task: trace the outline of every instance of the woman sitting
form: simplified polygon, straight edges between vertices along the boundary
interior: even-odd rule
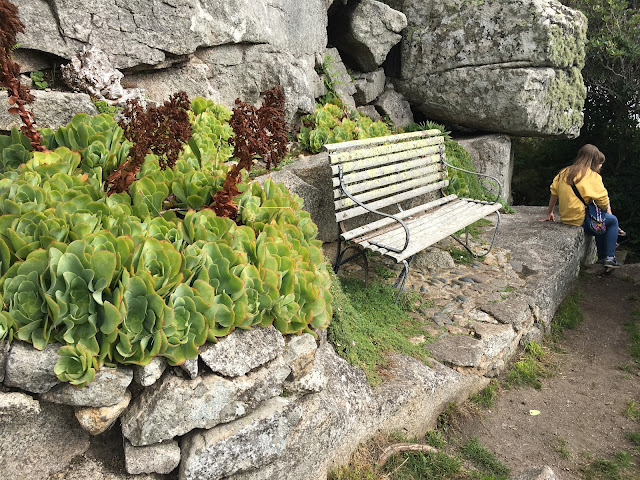
[[[585,205],[593,201],[603,210],[603,219],[607,229],[604,233],[595,235],[598,257],[598,263],[603,263],[606,267],[613,268],[621,266],[615,259],[615,251],[618,235],[624,235],[623,231],[619,229],[617,218],[612,214],[607,190],[599,173],[605,160],[604,154],[595,145],[587,144],[580,149],[576,159],[572,165],[563,169],[556,175],[550,188],[551,192],[547,217],[540,222],[555,221],[553,210],[558,200],[561,223],[572,225],[583,226],[585,233],[589,235],[594,235],[589,226],[589,219],[585,212]],[[573,184],[577,189],[583,200],[574,193]]]

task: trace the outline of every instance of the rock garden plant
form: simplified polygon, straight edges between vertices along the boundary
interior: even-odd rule
[[[11,4],[0,0],[0,10],[7,15],[1,30],[14,33],[2,36],[2,82],[26,125],[0,138],[0,293],[4,302],[0,317],[0,341],[23,340],[40,349],[53,342],[62,343],[55,372],[59,379],[78,386],[87,385],[103,365],[128,364],[147,365],[155,356],[162,356],[173,366],[198,355],[198,346],[218,340],[237,328],[246,329],[274,325],[282,334],[297,334],[327,327],[332,315],[328,268],[316,237],[317,227],[302,208],[302,200],[268,179],[263,186],[246,180],[254,159],[263,159],[268,167],[276,164],[286,153],[282,88],[276,87],[265,94],[265,104],[259,110],[238,101],[234,112],[199,97],[190,102],[182,91],[161,106],[145,108],[134,101],[128,104],[120,124],[107,114],[75,116],[71,122],[55,131],[35,128],[32,116],[24,106],[30,101],[28,90],[16,83],[9,52],[21,25]]]

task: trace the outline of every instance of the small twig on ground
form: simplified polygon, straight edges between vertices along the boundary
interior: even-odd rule
[[[396,443],[398,444],[393,444],[385,448],[382,453],[379,457],[377,463],[378,466],[381,467],[388,461],[391,456],[401,453],[406,452],[439,453],[439,450],[435,448],[428,445],[423,444],[405,443]]]

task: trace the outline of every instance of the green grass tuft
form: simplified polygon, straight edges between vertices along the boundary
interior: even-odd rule
[[[471,395],[470,400],[477,405],[481,407],[487,408],[491,408],[494,404],[497,397],[497,389],[496,384],[492,382],[480,392],[476,394]]]
[[[524,354],[519,361],[515,362],[507,375],[504,385],[508,388],[515,386],[530,386],[536,389],[540,389],[542,385],[540,378],[546,378],[550,376],[550,372],[545,367],[541,361],[544,356],[542,348],[536,342],[531,342],[527,347]]]
[[[428,338],[421,323],[412,317],[399,305],[395,304],[395,291],[392,287],[373,283],[366,288],[363,281],[356,279],[338,279],[334,276],[334,284],[332,290],[334,297],[334,317],[328,329],[328,337],[337,353],[354,365],[362,367],[371,385],[379,384],[381,380],[379,370],[388,364],[387,353],[394,352],[408,355],[427,363],[429,356],[424,346],[411,344],[408,339],[415,336],[424,335]]]
[[[552,335],[555,336],[561,335],[566,329],[574,329],[583,321],[584,317],[579,305],[581,298],[581,293],[576,292],[565,298],[554,316],[551,326]]]
[[[628,333],[630,337],[630,341],[629,350],[637,366],[640,366],[640,322],[636,319],[640,318],[640,310],[636,310],[631,314],[634,318],[628,320],[624,322],[624,328]]]
[[[473,438],[463,445],[461,449],[461,454],[479,469],[496,477],[497,478],[506,478],[509,476],[510,470],[507,466],[500,462],[492,452],[482,445],[480,443],[477,438]]]
[[[631,466],[631,457],[629,453],[625,452],[618,452],[612,458],[608,459],[599,458],[591,462],[590,464],[583,468],[583,474],[587,480],[631,480],[631,477],[625,474],[624,470]]]

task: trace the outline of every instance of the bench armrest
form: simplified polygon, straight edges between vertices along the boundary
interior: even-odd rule
[[[500,181],[496,177],[489,175],[471,171],[460,168],[452,165],[447,162],[444,158],[444,154],[443,147],[441,147],[441,153],[440,151],[441,159],[442,163],[447,167],[467,173],[488,178],[494,181],[498,186],[498,193],[495,200],[494,199],[493,203],[499,202],[498,201],[501,196],[503,187]]]
[[[390,251],[396,253],[402,253],[408,246],[410,238],[409,230],[406,224],[399,218],[393,215],[384,213],[370,208],[358,200],[348,192],[346,185],[344,183],[342,166],[338,166],[340,186],[344,194],[355,203],[369,212],[389,218],[391,218],[400,224],[403,228],[405,232],[405,243],[402,249],[397,248],[370,241],[370,244]]]

